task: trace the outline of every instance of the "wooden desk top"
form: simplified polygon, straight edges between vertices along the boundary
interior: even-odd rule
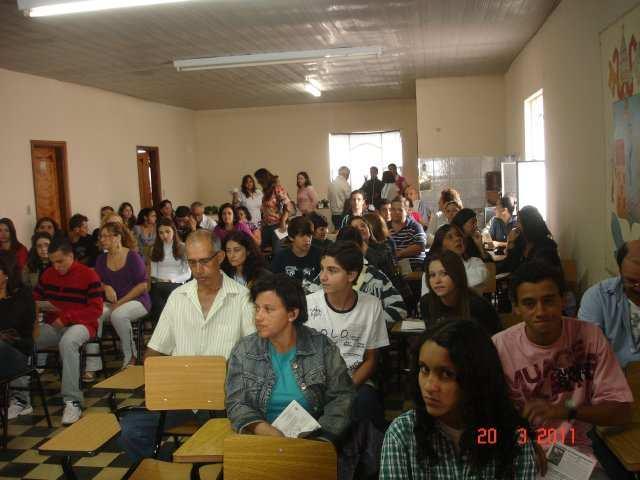
[[[120,431],[120,426],[114,414],[106,413],[89,413],[78,421],[65,429],[57,435],[39,447],[39,452],[47,454],[58,454],[69,455],[74,454],[94,456],[100,448]]]
[[[219,419],[211,419],[204,425],[193,435],[186,440],[173,454],[173,461],[179,463],[192,463],[223,462],[223,451],[224,439],[233,433],[229,420],[225,418]]]
[[[95,388],[117,390],[135,390],[145,384],[144,373],[144,367],[141,365],[133,365],[100,382],[92,387]]]

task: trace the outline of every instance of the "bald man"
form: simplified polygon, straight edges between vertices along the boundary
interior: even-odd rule
[[[207,230],[201,229],[189,234],[186,244],[186,257],[193,276],[192,280],[174,290],[170,295],[147,347],[146,356],[166,355],[185,356],[222,356],[227,358],[239,339],[255,331],[254,312],[247,288],[233,280],[221,271],[220,266],[226,254],[215,246],[213,234]],[[154,449],[155,433],[160,417],[155,412],[137,411],[122,417],[120,444],[133,461],[151,457]],[[209,419],[208,412],[179,411],[167,413],[165,429],[192,420],[203,423]]]
[[[623,368],[630,362],[640,361],[640,240],[633,240],[622,245],[616,254],[616,259],[619,269],[619,275],[602,281],[589,288],[584,294],[578,314],[578,318],[598,325],[609,340],[619,362]]]

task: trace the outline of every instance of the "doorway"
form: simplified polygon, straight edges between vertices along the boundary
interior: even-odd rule
[[[149,208],[159,205],[162,199],[162,193],[160,177],[159,152],[158,147],[142,146],[137,146],[137,163],[139,184],[140,202],[141,208]]]
[[[55,220],[63,230],[67,229],[69,219],[71,214],[68,183],[67,149],[64,141],[41,141],[31,140],[31,155],[36,211],[36,218],[49,217]]]

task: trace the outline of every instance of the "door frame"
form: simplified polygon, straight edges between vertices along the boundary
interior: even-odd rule
[[[155,146],[150,146],[138,145],[136,148],[136,162],[137,160],[137,150],[140,149],[146,150],[149,155],[151,166],[151,182],[152,204],[154,208],[158,207],[162,199],[161,175],[160,172],[159,147]]]
[[[68,175],[67,145],[65,141],[35,140],[30,140],[30,146],[33,188],[35,211],[35,216],[37,217],[38,208],[37,201],[37,196],[35,191],[36,177],[34,165],[34,149],[39,148],[53,148],[55,152],[56,164],[58,179],[58,191],[61,196],[60,201],[61,212],[60,213],[61,223],[60,227],[63,231],[67,231],[69,221],[71,214]]]

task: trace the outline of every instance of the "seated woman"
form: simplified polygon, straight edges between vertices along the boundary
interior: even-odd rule
[[[476,257],[466,257],[464,248],[463,235],[459,227],[452,224],[445,224],[436,232],[432,246],[429,252],[429,256],[439,254],[444,250],[448,250],[454,252],[462,259],[465,269],[469,288],[476,290],[480,289],[487,279],[488,273],[487,268],[482,260]],[[428,277],[428,272],[425,268],[425,273],[422,280],[422,289],[421,294],[424,295],[429,291],[426,281]],[[428,262],[424,262],[426,267]]]
[[[387,224],[381,215],[373,212],[363,214],[364,221],[367,221],[371,231],[371,236],[368,243],[371,250],[377,250],[382,251],[385,258],[390,259],[393,265],[393,272],[396,272],[396,245],[387,226]],[[389,275],[386,266],[383,270]],[[389,212],[390,210],[390,203],[389,205]]]
[[[462,203],[460,195],[458,191],[452,188],[447,188],[441,191],[438,201],[438,208],[436,212],[432,214],[429,221],[429,225],[426,230],[427,234],[427,245],[430,246],[432,244],[435,234],[440,227],[450,222],[449,218],[446,213],[446,206],[452,202],[455,204],[450,206],[452,212],[457,206],[458,210],[462,208]],[[454,212],[451,218],[456,214]]]
[[[521,418],[509,397],[508,389],[498,354],[491,340],[477,323],[469,320],[445,320],[429,327],[420,340],[419,354],[417,358],[415,388],[415,409],[406,412],[395,419],[386,432],[382,449],[380,480],[450,478],[465,478],[533,480],[537,474],[535,450],[530,435],[525,435],[529,428],[527,421]]]
[[[300,283],[284,274],[264,276],[251,287],[251,299],[255,305],[256,332],[239,340],[229,356],[226,386],[226,412],[235,432],[260,435],[283,436],[282,432],[270,425],[294,399],[317,420],[322,429],[304,436],[315,437],[334,442],[345,434],[350,424],[351,408],[355,391],[345,363],[338,349],[328,337],[304,325],[307,320],[307,302]]]
[[[466,257],[474,257],[481,258],[484,262],[492,261],[492,257],[488,254],[484,248],[481,232],[477,229],[477,217],[475,211],[469,208],[463,208],[454,216],[450,223],[457,225],[460,229],[462,231]]]
[[[113,214],[115,214],[115,210],[109,205],[105,205],[100,208],[100,215],[99,213],[100,221],[100,226],[102,226],[105,222],[105,218]],[[94,242],[99,246],[99,237],[100,227],[93,230],[92,235]]]
[[[261,245],[261,231],[258,225],[253,222],[253,218],[248,208],[241,205],[236,208],[236,212],[240,223],[244,223],[248,227],[251,232],[253,238],[257,245]]]
[[[470,318],[479,322],[490,337],[502,329],[500,318],[491,304],[484,298],[477,294],[468,287],[466,272],[461,258],[456,253],[445,250],[438,254],[430,255],[427,261],[427,265],[429,293],[422,297],[420,303],[421,317],[427,324],[434,323],[441,318]]]
[[[349,219],[349,226],[357,229],[360,233],[364,243],[363,248],[363,253],[367,261],[372,265],[383,271],[390,279],[395,275],[396,269],[393,260],[392,253],[390,248],[385,248],[385,245],[378,242],[372,232],[372,227],[368,220],[360,216],[354,216]]]
[[[138,244],[139,250],[142,254],[144,259],[148,261],[151,255],[152,250],[156,240],[157,226],[156,227],[157,218],[157,214],[153,208],[143,208],[139,212],[136,224],[133,228],[133,232]]]
[[[21,271],[27,263],[28,255],[28,250],[23,244],[18,241],[15,226],[11,219],[7,218],[0,218],[0,252],[7,252],[13,254],[16,260],[17,268]]]
[[[98,232],[98,246],[101,250],[101,242],[99,238],[99,234],[105,224],[110,223],[117,223],[123,226],[123,245],[132,250],[139,253],[139,246],[137,241],[132,231],[125,225],[124,221],[121,216],[115,213],[111,213],[105,215],[102,219],[100,228]]]
[[[174,212],[171,201],[167,199],[163,199],[160,203],[158,207],[158,213],[159,217],[163,217],[172,219],[173,221],[174,216]]]
[[[230,203],[226,203],[221,205],[218,211],[218,223],[213,231],[214,234],[222,243],[227,235],[235,231],[240,231],[252,238],[253,236],[251,231],[246,223],[240,222],[236,211]]]
[[[552,265],[560,265],[557,246],[544,220],[538,210],[532,206],[526,206],[519,210],[517,225],[509,233],[507,241],[506,258],[502,261],[497,263],[497,273],[513,272],[523,263],[534,259],[544,261]]]
[[[102,281],[104,288],[106,301],[103,314],[99,321],[99,336],[105,321],[109,320],[119,337],[123,354],[123,368],[135,363],[138,354],[133,340],[132,327],[132,322],[146,315],[150,310],[151,304],[148,292],[147,275],[143,259],[139,253],[131,250],[130,245],[126,243],[126,239],[124,231],[125,227],[121,223],[108,222],[100,229],[100,240],[102,249],[106,252],[99,255],[95,269]],[[88,365],[86,374],[86,381],[92,381],[95,376]]]
[[[243,232],[236,231],[229,234],[225,239],[222,245],[222,249],[226,254],[220,268],[231,278],[249,288],[261,277],[271,273],[264,266],[264,260],[255,242]]]
[[[28,257],[27,263],[22,272],[22,281],[24,285],[33,290],[38,283],[41,274],[50,264],[48,252],[48,248],[52,238],[47,232],[37,232],[32,237],[32,245]]]
[[[358,291],[370,294],[380,299],[383,307],[383,316],[386,324],[389,326],[398,321],[404,320],[407,316],[407,307],[401,295],[387,275],[384,272],[368,262],[366,258],[367,246],[363,239],[360,231],[354,227],[343,227],[338,233],[336,242],[352,242],[360,249],[365,257],[365,262],[363,268],[355,282],[354,287]]]
[[[28,365],[28,357],[33,353],[33,331],[36,314],[34,301],[29,288],[24,287],[21,283],[14,255],[8,252],[0,252],[0,378],[13,377],[26,369]],[[30,404],[30,398],[28,390],[21,389],[28,386],[28,376],[19,378],[10,384],[14,387],[20,387],[20,390],[12,390],[8,408],[8,419],[12,419],[20,415],[27,415],[32,413],[33,409]]]
[[[516,225],[517,219],[514,214],[516,203],[514,196],[506,195],[499,198],[495,208],[496,215],[492,220],[488,232],[495,244],[502,247],[506,246],[508,235]]]
[[[185,253],[185,245],[180,241],[173,220],[163,216],[158,222],[154,245],[150,256],[151,296],[151,316],[154,323],[158,320],[171,292],[191,278],[191,271],[187,263]]]
[[[128,202],[123,202],[118,209],[118,214],[123,220],[125,225],[132,231],[136,223],[136,216],[132,204]]]
[[[53,219],[49,217],[41,217],[36,223],[34,230],[34,233],[40,232],[44,232],[49,234],[52,240],[56,235],[64,235],[64,232],[60,228],[57,222]]]

